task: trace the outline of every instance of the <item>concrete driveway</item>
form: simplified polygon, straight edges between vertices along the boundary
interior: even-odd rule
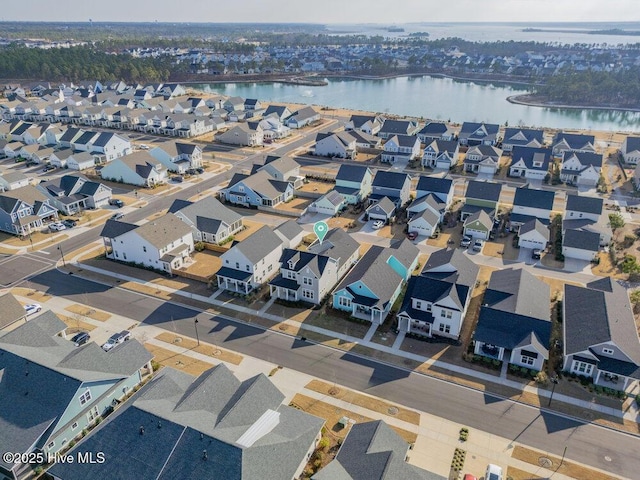
[[[591,262],[586,260],[582,260],[571,258],[565,258],[564,271],[576,273],[577,272],[591,273]]]
[[[518,258],[518,262],[520,262],[524,263],[528,265],[534,265],[541,261],[540,260],[536,260],[532,258],[533,249],[531,248],[522,247],[519,249]]]
[[[489,181],[493,180],[494,176],[494,174],[492,173],[478,173],[476,180],[481,181],[486,180],[484,181]]]

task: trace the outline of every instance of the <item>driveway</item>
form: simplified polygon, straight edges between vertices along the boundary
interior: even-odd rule
[[[373,227],[373,223],[377,220],[370,220],[365,223],[358,233],[362,233],[372,235],[378,235],[381,229],[376,229]]]
[[[524,263],[528,265],[534,265],[540,261],[541,260],[536,260],[532,258],[533,249],[531,248],[521,247],[519,250],[518,258],[518,262],[520,262]]]
[[[578,272],[591,273],[591,262],[586,260],[582,260],[570,258],[565,258],[564,269],[562,270],[569,272],[574,272],[574,273]]]
[[[478,173],[476,180],[481,181],[489,181],[493,180],[494,176],[494,173]]]

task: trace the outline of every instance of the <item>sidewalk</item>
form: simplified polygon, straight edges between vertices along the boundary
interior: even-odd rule
[[[216,299],[218,292],[214,292],[211,296],[207,297],[189,292],[178,291],[162,285],[153,284],[153,288],[169,294],[178,295],[210,305],[250,315],[258,315],[275,323],[289,325],[297,330],[302,329],[328,337],[338,339],[348,343],[356,344],[417,362],[424,365],[437,367],[452,373],[466,376],[477,379],[485,383],[490,383],[509,387],[518,391],[525,392],[547,399],[553,395],[549,391],[504,378],[497,377],[493,375],[426,357],[399,349],[399,345],[390,347],[330,330],[302,323],[264,312],[258,312],[252,309],[230,303],[225,303]],[[552,400],[575,406],[582,409],[596,411],[617,418],[622,418],[629,421],[638,423],[640,419],[640,414],[637,406],[634,402],[624,413],[620,410],[591,402],[574,398],[560,393],[555,393]],[[91,272],[109,277],[140,284],[146,283],[136,278],[82,264],[82,269]],[[235,321],[241,320],[231,319]]]

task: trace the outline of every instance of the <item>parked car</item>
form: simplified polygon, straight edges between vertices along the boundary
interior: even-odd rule
[[[205,172],[204,168],[200,167],[198,167],[195,169],[198,174],[203,174]]]
[[[407,235],[407,237],[408,239],[413,241],[414,240],[418,237],[418,233],[416,232],[409,232]]]
[[[80,332],[78,333],[72,337],[71,341],[73,342],[76,347],[80,346],[86,343],[90,340],[90,336],[89,333],[85,332]]]
[[[148,145],[144,144],[140,144],[139,147],[142,150],[149,150],[150,147]]]
[[[124,202],[122,200],[118,199],[110,199],[108,203],[110,204],[108,205],[116,206],[117,208],[121,208],[124,206]]]
[[[480,239],[476,239],[473,246],[473,251],[478,252],[479,252],[482,250],[484,243],[484,241]]]
[[[43,173],[45,173],[49,171],[54,170],[56,167],[52,165],[46,165],[42,170]]]
[[[113,220],[119,220],[123,218],[124,216],[124,214],[122,213],[116,213],[111,216],[112,221]]]
[[[532,258],[537,260],[541,259],[542,251],[541,249],[534,249],[532,253]]]
[[[61,222],[54,222],[56,223],[51,223],[48,228],[52,232],[65,230],[67,227]]]
[[[66,228],[72,228],[76,226],[77,224],[77,220],[71,219],[66,219],[61,222]]]
[[[32,160],[25,162],[25,168],[35,166],[39,165],[38,164],[38,162]]]
[[[377,220],[375,221],[374,221],[372,226],[374,229],[378,229],[382,228],[385,224],[386,223],[382,220]]]
[[[117,345],[129,340],[131,336],[129,331],[125,330],[118,333],[114,334],[108,339],[106,343],[101,346],[104,351],[109,351],[113,349]]]
[[[36,303],[32,304],[28,304],[24,306],[25,311],[27,315],[31,315],[39,312],[42,310],[42,306],[39,304]]]
[[[485,480],[503,480],[503,475],[502,468],[498,466],[493,464],[489,464],[486,471]]]
[[[196,169],[194,168],[190,168],[186,170],[186,174],[191,175],[197,175],[198,173]]]
[[[467,236],[463,236],[461,240],[460,246],[462,247],[466,247],[470,246],[472,239],[471,237]]]
[[[175,176],[171,178],[172,181],[176,183],[182,183],[183,181],[183,177],[181,176]]]

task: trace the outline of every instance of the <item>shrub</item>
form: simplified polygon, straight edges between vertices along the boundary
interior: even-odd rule
[[[198,252],[200,252],[204,250],[205,249],[205,245],[204,242],[200,241],[194,244],[194,249]]]
[[[637,260],[635,256],[627,254],[625,255],[621,265],[621,269],[623,273],[631,274],[632,273],[640,273],[640,264]]]
[[[617,229],[624,227],[625,223],[625,222],[622,216],[618,213],[612,213],[608,215],[610,216],[609,217],[611,229],[615,231]]]
[[[161,368],[161,364],[155,360],[152,360],[151,362],[151,366],[153,370],[153,371],[157,371]]]
[[[323,451],[327,449],[330,445],[330,442],[328,438],[323,437],[319,442],[318,445],[318,449]]]
[[[543,371],[539,371],[534,377],[535,382],[540,385],[547,385],[549,380],[549,379],[548,375]]]

